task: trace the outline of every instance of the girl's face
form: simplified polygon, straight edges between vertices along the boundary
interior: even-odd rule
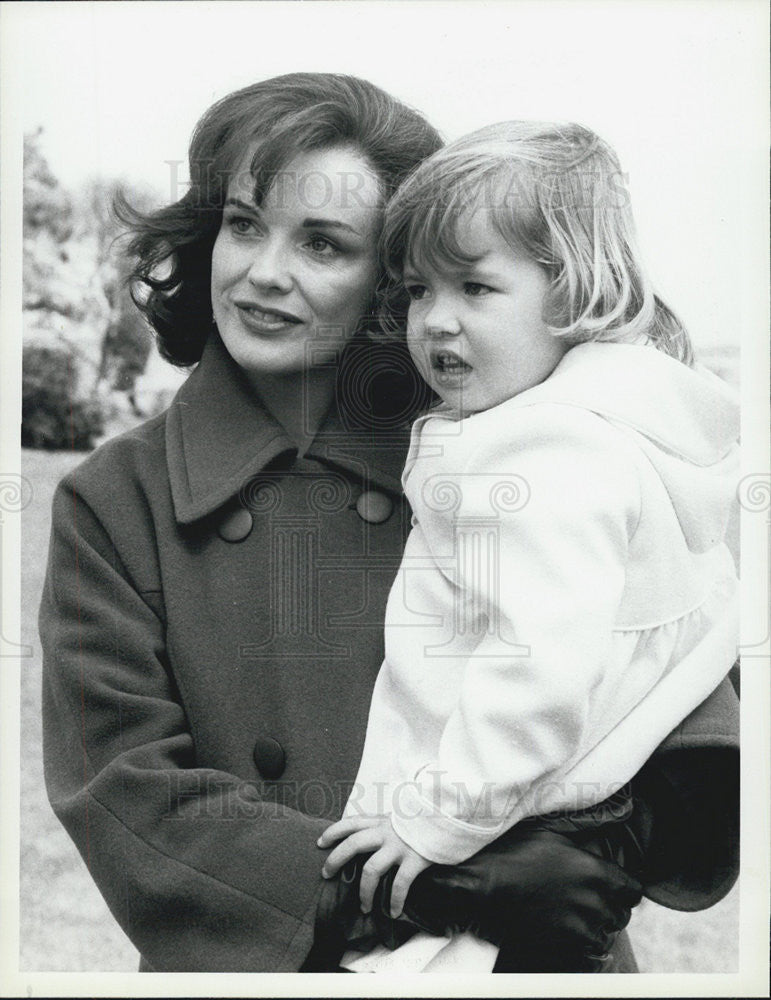
[[[352,148],[333,148],[299,155],[279,174],[258,209],[252,198],[254,182],[249,171],[251,156],[248,152],[229,184],[221,224],[212,252],[211,296],[214,318],[227,351],[247,375],[291,375],[328,362],[354,333],[371,300],[378,271],[377,242],[381,220],[382,197],[379,180],[361,156]]]
[[[549,333],[543,317],[544,302],[551,283],[547,272],[530,258],[509,245],[494,226],[488,212],[481,209],[463,221],[463,249],[476,259],[470,266],[449,265],[440,272],[414,261],[405,266],[403,279],[410,298],[407,335],[410,352],[422,376],[450,407],[462,416],[491,408],[546,379],[569,347]]]

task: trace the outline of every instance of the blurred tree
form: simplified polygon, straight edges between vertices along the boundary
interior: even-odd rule
[[[95,440],[104,430],[104,414],[96,401],[73,398],[75,361],[67,349],[26,345],[23,350],[22,393],[22,446],[30,448],[88,450],[94,446]]]
[[[73,214],[71,200],[52,173],[39,147],[43,128],[39,128],[36,132],[24,136],[24,148],[23,178],[24,194],[23,215],[24,237],[33,236],[43,230],[50,231],[57,243],[63,243],[71,237],[73,229]]]
[[[94,280],[105,296],[109,309],[99,360],[98,379],[107,381],[111,388],[121,391],[132,392],[137,376],[144,371],[151,348],[152,340],[147,325],[131,299],[127,283],[129,266],[122,254],[119,242],[121,230],[111,207],[117,196],[127,197],[135,207],[146,210],[152,207],[153,200],[148,194],[135,189],[128,193],[121,181],[94,179],[85,186],[82,193],[80,214],[86,230],[94,240]]]
[[[42,130],[24,137],[23,192],[23,309],[52,311],[71,319],[78,311],[76,304],[66,296],[56,279],[62,263],[70,261],[66,245],[73,235],[73,209],[71,200],[53,175],[39,147]]]
[[[119,192],[143,209],[152,208],[152,199],[145,191],[127,190],[115,180],[92,180],[74,195],[64,189],[52,172],[41,149],[42,130],[24,137],[23,278],[24,364],[35,371],[27,378],[23,430],[26,444],[38,447],[67,447],[77,438],[81,443],[101,433],[96,427],[112,420],[112,432],[135,421],[140,415],[134,403],[134,382],[144,369],[153,343],[145,323],[131,300],[126,281],[128,266],[118,247],[119,225],[112,212],[112,201]],[[70,369],[67,381],[55,376],[57,370]],[[90,427],[89,433],[75,434],[75,424]],[[44,394],[40,380],[49,382]],[[38,417],[32,418],[36,407],[41,408]],[[68,429],[58,425],[69,420]]]

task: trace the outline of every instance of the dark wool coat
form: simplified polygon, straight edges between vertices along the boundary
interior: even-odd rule
[[[49,565],[40,616],[44,661],[44,751],[48,794],[114,915],[144,957],[143,965],[161,971],[293,971],[309,951],[323,856],[314,841],[329,821],[339,816],[359,763],[373,684],[382,659],[384,608],[410,523],[399,483],[407,433],[390,431],[351,433],[333,413],[303,459],[256,399],[216,336],[167,413],[107,443],[64,479],[55,495]],[[735,878],[735,829],[726,820],[725,802],[734,802],[735,706],[724,690],[716,703],[674,734],[654,782],[671,790],[671,817],[658,848],[658,897],[672,905],[695,909],[723,895]],[[709,845],[692,865],[694,830],[687,817],[698,814],[708,826],[695,831]],[[699,764],[698,746],[708,748],[709,767]],[[715,785],[720,785],[720,813],[715,815]]]

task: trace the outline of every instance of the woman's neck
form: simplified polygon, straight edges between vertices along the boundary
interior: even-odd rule
[[[300,457],[304,454],[316,435],[334,397],[337,371],[330,367],[282,375],[263,373],[250,375],[249,380],[264,406],[281,425],[291,440],[297,445]]]

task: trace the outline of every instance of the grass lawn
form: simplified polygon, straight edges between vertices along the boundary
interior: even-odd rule
[[[22,471],[34,488],[33,500],[22,514],[22,642],[33,647],[33,657],[22,661],[21,696],[22,750],[20,968],[25,971],[132,971],[137,969],[138,954],[114,921],[91,880],[82,860],[53,814],[46,799],[42,769],[40,702],[41,659],[36,620],[45,569],[51,499],[57,480],[85,456],[63,453],[23,452]],[[736,888],[721,903],[704,913],[684,914],[669,911],[645,900],[636,910],[629,929],[642,972],[736,972],[738,960],[738,892]]]

